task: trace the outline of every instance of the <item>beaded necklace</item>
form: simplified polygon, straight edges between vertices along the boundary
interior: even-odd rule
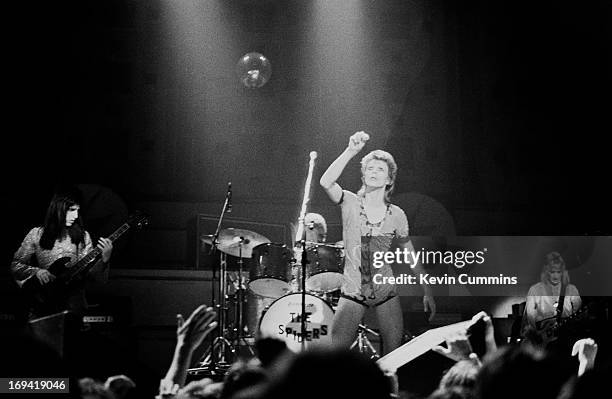
[[[390,204],[387,204],[385,212],[383,218],[379,221],[375,223],[370,222],[366,213],[364,205],[364,197],[360,197],[360,217],[362,222],[361,225],[366,227],[370,230],[365,234],[371,237],[373,229],[381,229],[387,217],[390,212]]]
[[[360,199],[360,210],[361,226],[362,230],[361,235],[364,236],[363,226],[368,230],[364,233],[367,238],[366,244],[362,241],[362,262],[361,266],[362,284],[366,283],[369,287],[370,294],[367,296],[371,299],[375,299],[374,292],[374,288],[372,274],[372,269],[370,264],[371,252],[370,244],[374,229],[380,230],[384,224],[388,214],[390,213],[390,204],[387,205],[383,218],[379,222],[371,223],[368,218],[364,205],[364,198],[363,195]]]

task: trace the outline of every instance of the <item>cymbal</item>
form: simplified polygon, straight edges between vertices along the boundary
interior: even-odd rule
[[[220,231],[218,238],[218,249],[225,253],[236,257],[251,258],[252,254],[252,249],[261,244],[268,243],[271,241],[266,237],[253,231],[242,229],[228,228]],[[212,244],[212,237],[209,239]],[[206,237],[201,239],[205,241]]]
[[[212,240],[214,235],[212,234],[208,234],[206,235],[201,235],[201,240],[202,244],[211,245],[212,245]]]

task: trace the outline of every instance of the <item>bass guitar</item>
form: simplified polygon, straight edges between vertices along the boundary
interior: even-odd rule
[[[36,309],[39,314],[48,314],[64,310],[67,297],[83,284],[84,279],[87,274],[95,265],[102,255],[102,249],[95,247],[83,256],[73,260],[68,257],[64,257],[57,260],[48,268],[49,272],[54,275],[55,279],[43,285],[34,275],[27,279],[22,286],[24,292],[30,301],[30,305]],[[112,233],[108,238],[112,242],[114,242],[125,233],[132,228],[140,229],[148,224],[148,217],[140,213],[135,213],[123,224]]]

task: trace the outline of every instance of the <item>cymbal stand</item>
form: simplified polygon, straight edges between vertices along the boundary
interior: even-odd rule
[[[236,308],[237,318],[236,326],[234,327],[235,337],[234,348],[238,347],[242,344],[241,343],[245,344],[252,356],[256,355],[244,336],[243,306],[244,300],[244,292],[242,278],[243,270],[242,243],[248,244],[250,240],[240,237],[239,246],[239,253],[238,264],[239,268],[238,279],[238,287],[236,292],[237,310]],[[235,352],[235,349],[232,350]]]
[[[218,304],[215,297],[215,290],[216,270],[213,264],[212,275],[212,307],[216,308],[219,319],[219,327],[217,330],[218,334],[215,338],[198,363],[201,368],[206,368],[212,375],[219,374],[224,374],[231,364],[226,362],[225,355],[228,347],[233,352],[230,341],[225,338],[227,329],[226,324],[227,304],[227,265],[225,252],[219,251],[220,255],[219,299]],[[212,238],[212,243],[210,251],[211,255],[217,252],[218,239],[224,215],[231,212],[232,207],[231,202],[231,182],[228,182],[228,190],[226,194],[223,206],[215,232]]]
[[[226,338],[228,334],[227,317],[228,308],[227,303],[228,296],[227,289],[227,261],[225,253],[221,252],[220,273],[220,298],[218,307],[219,327],[219,335],[213,341],[210,347],[206,351],[203,356],[204,360],[200,362],[200,367],[208,368],[211,374],[215,374],[220,373],[224,374],[235,360],[235,349],[231,342]]]
[[[365,354],[370,353],[370,359],[376,360],[380,357],[372,344],[369,340],[367,336],[368,333],[378,337],[380,333],[377,333],[363,324],[359,324],[358,329],[358,333],[357,337],[350,347],[351,350],[357,347],[357,349],[360,353]]]

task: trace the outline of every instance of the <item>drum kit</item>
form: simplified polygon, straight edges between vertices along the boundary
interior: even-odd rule
[[[232,228],[221,229],[224,215],[231,212],[232,185],[229,181],[224,204],[214,234],[201,237],[202,245],[210,245],[210,253],[218,253],[220,257],[220,275],[217,280],[213,267],[213,304],[217,309],[219,323],[218,334],[199,362],[199,368],[187,370],[191,373],[206,372],[213,376],[225,373],[237,358],[239,349],[245,346],[251,355],[255,355],[249,341],[259,338],[274,338],[284,341],[290,350],[298,351],[319,345],[329,346],[332,342],[332,332],[334,313],[343,280],[344,260],[344,249],[342,245],[307,241],[304,226],[316,154],[313,150],[309,155],[309,165],[293,248],[280,243],[274,243],[261,234],[248,230]],[[369,348],[358,340],[364,337],[367,330],[359,328],[357,345],[360,350]],[[237,259],[237,275],[228,268],[231,258]],[[267,305],[262,310],[260,305]],[[234,316],[230,318],[230,310]]]
[[[336,244],[306,242],[307,262],[305,270],[306,295],[302,295],[301,267],[292,249],[281,243],[274,243],[264,236],[249,230],[228,228],[220,231],[216,243],[220,259],[220,277],[213,284],[218,284],[218,297],[215,301],[219,320],[219,335],[205,353],[200,363],[201,368],[212,365],[221,370],[235,362],[238,349],[245,347],[253,355],[251,345],[255,338],[273,337],[284,341],[289,349],[296,351],[319,344],[331,344],[331,328],[343,278],[344,259],[343,246]],[[302,297],[305,298],[306,320],[305,339],[302,339]],[[205,235],[200,239],[203,246],[213,246],[214,235]],[[235,258],[238,271],[230,270],[230,260]]]

